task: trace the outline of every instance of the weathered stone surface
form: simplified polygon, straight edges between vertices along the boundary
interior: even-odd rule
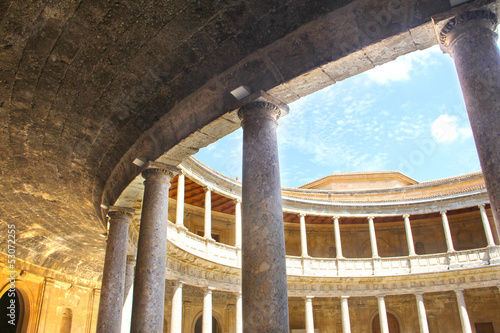
[[[281,114],[288,111],[266,101],[251,101],[238,110],[239,115],[242,120],[243,134],[242,225],[242,276],[243,316],[244,330],[250,332],[288,332],[289,322],[284,230],[282,208],[277,139],[276,135],[277,121]]]

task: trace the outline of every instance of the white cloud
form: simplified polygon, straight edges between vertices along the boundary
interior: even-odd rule
[[[408,81],[411,76],[411,72],[417,69],[425,69],[433,60],[433,54],[437,52],[439,53],[439,48],[435,46],[423,51],[417,51],[400,57],[393,61],[376,67],[368,71],[367,72],[368,78],[372,81],[379,84],[387,84],[391,82],[395,82]]]
[[[458,119],[459,120],[456,116],[451,116],[447,114],[443,114],[438,117],[431,125],[431,131],[433,136],[438,143],[451,143],[455,141],[460,138],[468,138],[472,136],[472,131],[470,127],[471,126],[459,127]]]

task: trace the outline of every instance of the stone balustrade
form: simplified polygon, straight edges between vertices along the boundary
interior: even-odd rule
[[[398,257],[360,258],[323,258],[290,256],[286,256],[287,275],[292,276],[325,277],[352,277],[375,276],[390,276],[410,274],[442,272],[452,270],[473,268],[500,264],[500,245],[490,247],[443,253]],[[241,268],[236,247],[212,241],[207,241],[204,237],[196,235],[184,229],[177,228],[174,223],[168,222],[168,240],[177,247],[193,255],[218,264],[235,268]]]

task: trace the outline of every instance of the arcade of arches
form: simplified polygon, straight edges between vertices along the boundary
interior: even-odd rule
[[[433,1],[363,0],[266,2],[262,1],[166,1],[17,1],[0,3],[0,103],[2,159],[0,178],[0,237],[13,246],[1,249],[0,262],[2,320],[10,318],[9,304],[14,303],[15,325],[0,323],[16,332],[122,332],[170,332],[174,333],[213,332],[375,332],[445,332],[484,333],[500,331],[500,178],[500,116],[500,54],[496,40],[498,1],[486,0],[437,0]],[[333,174],[298,188],[280,188],[276,128],[280,118],[290,112],[287,103],[404,54],[439,44],[455,61],[483,172],[420,183],[398,172]],[[197,150],[242,126],[243,130],[243,178],[240,182],[220,174],[191,157]]]

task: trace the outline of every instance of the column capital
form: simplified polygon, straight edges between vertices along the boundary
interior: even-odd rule
[[[297,215],[300,217],[304,217],[305,218],[307,216],[306,213],[305,213],[302,212]]]
[[[454,289],[454,292],[458,294],[459,293],[463,293],[464,289],[462,288],[456,288],[458,289]]]
[[[142,172],[142,175],[145,180],[146,181],[155,176],[165,176],[168,178],[168,182],[179,173],[179,168],[161,163],[149,161],[144,168]]]
[[[483,208],[481,209],[485,209],[486,204],[484,202],[483,204],[479,204],[478,207],[479,209]]]
[[[441,44],[447,47],[451,45],[457,37],[461,35],[464,32],[471,28],[471,24],[474,24],[474,27],[480,27],[490,29],[491,31],[495,31],[498,21],[496,16],[492,11],[481,9],[483,10],[474,10],[463,13],[449,20],[441,30],[439,34],[439,40]]]
[[[204,293],[205,295],[209,294],[212,294],[215,289],[214,287],[206,287],[205,291],[204,289]]]
[[[136,264],[136,257],[133,255],[127,255],[126,260],[126,265],[131,266],[135,266]]]
[[[447,211],[445,210],[441,211],[440,212],[441,217],[442,216],[447,214]]]
[[[213,188],[210,186],[202,186],[203,190],[206,192],[211,191],[209,192],[213,192]]]
[[[374,217],[373,216],[369,216],[368,218],[367,216],[367,220],[368,220],[371,221],[369,220],[373,221],[374,219]]]
[[[411,216],[408,214],[404,214],[403,217],[405,219],[409,218]]]
[[[131,208],[115,206],[111,206],[109,209],[107,214],[110,219],[110,221],[117,220],[124,220],[128,223],[130,223],[131,219],[134,215],[135,211],[135,209]]]
[[[351,297],[349,296],[340,296],[341,299],[348,299]]]
[[[332,219],[335,220],[339,220],[340,218],[340,216],[333,216]]]
[[[271,113],[269,116],[272,121],[276,122],[280,118],[288,114],[289,112],[289,107],[284,103],[264,92],[260,91],[247,97],[243,102],[244,104],[238,111],[238,117],[240,118],[242,126],[249,116],[254,115],[252,116],[262,117],[263,115],[259,115],[258,112],[251,112],[256,111],[263,110]]]
[[[305,296],[303,297],[305,301],[312,301],[313,298],[314,300],[315,296]]]
[[[423,296],[425,292],[423,291],[416,291],[413,293],[417,296]]]
[[[180,288],[184,288],[183,287],[185,283],[183,280],[178,280],[174,281],[174,287]]]
[[[233,200],[235,204],[241,204],[242,203],[242,199],[240,198],[236,198]]]
[[[375,296],[379,299],[383,299],[388,295],[383,293],[382,294],[378,294]]]

